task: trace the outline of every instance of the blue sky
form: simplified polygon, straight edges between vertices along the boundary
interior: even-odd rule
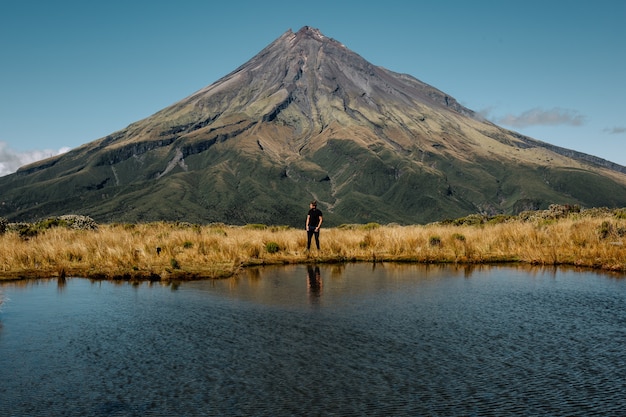
[[[370,4],[361,1],[269,2],[243,1],[220,2],[187,0],[167,1],[138,1],[0,0],[0,176],[13,171],[20,165],[93,141],[150,115],[208,85],[241,65],[286,31],[308,25],[337,40],[375,65],[413,76],[455,97],[459,102],[500,125],[548,143],[585,152],[626,166],[626,0],[536,0],[409,1],[389,0]]]

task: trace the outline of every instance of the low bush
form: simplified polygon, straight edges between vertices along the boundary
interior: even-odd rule
[[[599,227],[598,232],[600,239],[606,239],[610,237],[613,238],[618,238],[626,236],[626,228],[618,226],[609,221],[603,221]]]
[[[277,242],[270,241],[265,244],[265,248],[268,253],[272,254],[276,253],[280,251],[280,247]]]
[[[440,237],[438,236],[430,236],[429,240],[429,244],[431,247],[435,247],[436,246],[440,247],[442,246],[442,242]]]
[[[268,226],[264,224],[248,224],[243,227],[246,229],[259,230],[263,230],[267,229]]]
[[[464,242],[466,239],[464,235],[458,233],[454,233],[452,236],[455,240],[459,241]]]
[[[171,258],[170,261],[170,266],[174,269],[180,269],[180,265],[179,261],[175,258]]]

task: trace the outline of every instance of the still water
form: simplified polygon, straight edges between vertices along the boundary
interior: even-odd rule
[[[337,265],[270,267],[249,270],[235,279],[187,282],[176,285],[115,283],[76,278],[12,283],[0,286],[5,301],[0,312],[0,416],[286,416],[290,415],[493,416],[626,416],[626,278],[564,269],[532,269],[500,266],[466,269],[449,266],[348,264]]]

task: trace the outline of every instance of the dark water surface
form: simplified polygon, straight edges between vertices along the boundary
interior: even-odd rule
[[[457,268],[448,266],[350,264],[333,266],[321,265],[318,270],[301,266],[255,269],[229,280],[187,282],[175,285],[94,282],[79,278],[11,283],[0,286],[5,301],[0,312],[0,416],[283,416],[287,415],[494,416],[626,416],[626,278],[564,269],[529,269],[510,267]]]

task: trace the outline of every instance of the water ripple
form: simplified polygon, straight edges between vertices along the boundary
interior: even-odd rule
[[[541,416],[620,416],[626,408],[626,361],[622,352],[626,341],[626,280],[612,280],[600,275],[562,270],[545,274],[510,268],[490,268],[468,274],[462,270],[413,266],[376,268],[353,265],[320,267],[321,285],[311,299],[305,267],[268,268],[231,280],[186,283],[175,288],[148,284],[136,287],[69,278],[62,292],[57,292],[53,281],[26,288],[3,286],[11,301],[3,307],[0,332],[0,416],[212,416],[368,415],[447,416],[524,415]]]

